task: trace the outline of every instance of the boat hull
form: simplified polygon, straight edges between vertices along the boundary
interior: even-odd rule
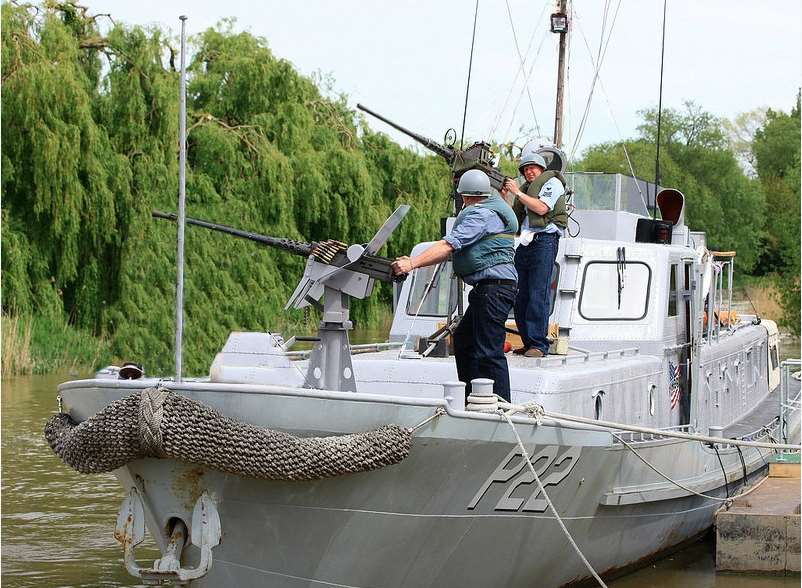
[[[208,575],[195,583],[200,586],[343,586],[383,588],[435,586],[562,586],[590,577],[548,508],[525,464],[509,424],[495,416],[451,411],[432,420],[415,432],[410,456],[400,464],[374,471],[314,481],[254,480],[168,459],[140,459],[115,472],[124,488],[137,487],[145,504],[147,525],[162,550],[166,549],[168,523],[178,517],[190,526],[193,504],[206,491],[217,505],[223,532],[221,543],[213,549],[214,563]],[[720,502],[682,490],[653,471],[606,432],[517,417],[515,426],[552,501],[576,543],[597,571],[604,573],[631,566],[698,535],[710,526]],[[197,383],[178,386],[180,392],[211,405],[223,413],[260,426],[289,430],[305,436],[368,430],[390,422],[410,427],[432,416],[439,405],[435,401],[252,386],[231,386]],[[719,451],[729,482],[727,489],[715,451],[697,442],[637,439],[633,445],[640,455],[672,478],[697,491],[720,497],[744,483],[741,459],[733,449]],[[86,418],[111,401],[132,391],[132,386],[94,382],[63,387],[62,394],[74,415]],[[743,453],[748,479],[761,476],[769,451],[746,448]],[[185,551],[186,565],[195,565],[200,550],[191,546]],[[798,439],[799,422],[796,416],[788,425]]]

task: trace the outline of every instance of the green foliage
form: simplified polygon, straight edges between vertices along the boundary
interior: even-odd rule
[[[733,152],[729,149],[721,121],[689,101],[682,112],[667,108],[662,114],[660,163],[661,185],[678,189],[686,196],[686,220],[692,228],[707,232],[709,247],[725,250],[738,250],[739,268],[748,272],[754,267],[760,254],[765,222],[765,199],[760,183],[747,177],[743,172]],[[623,143],[607,143],[590,147],[576,167],[581,170],[613,172],[631,175],[624,153],[623,146],[628,150],[636,176],[648,179],[654,179],[656,149],[657,123],[657,110],[642,111],[643,123],[639,126],[640,138]]]
[[[3,309],[66,322],[105,338],[114,357],[143,361],[151,374],[173,368],[175,273],[175,225],[150,219],[150,209],[175,210],[178,190],[178,75],[172,64],[175,53],[161,30],[116,25],[103,36],[85,10],[73,4],[47,4],[39,9],[7,3],[2,6],[2,80]],[[235,32],[228,21],[193,38],[194,57],[189,65],[187,215],[264,233],[314,241],[331,237],[346,242],[366,242],[397,205],[408,202],[414,208],[390,243],[386,255],[407,254],[415,243],[437,237],[440,216],[448,212],[450,183],[447,167],[435,157],[421,157],[370,131],[348,107],[344,96],[324,96],[314,81],[298,74],[287,61],[274,57],[265,39]],[[187,373],[203,373],[231,330],[308,330],[301,312],[284,313],[283,307],[302,272],[304,259],[190,226],[186,234],[184,365]],[[385,319],[391,289],[382,286],[377,295],[354,305],[352,316],[361,327]]]
[[[769,110],[766,115],[765,124],[756,132],[752,147],[757,171],[766,196],[769,219],[766,238],[765,253],[761,260],[762,272],[774,274],[784,312],[783,324],[796,334],[800,333],[800,134],[800,97],[798,93],[796,104],[790,114]]]

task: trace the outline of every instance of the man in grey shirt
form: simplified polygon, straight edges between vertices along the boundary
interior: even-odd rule
[[[470,394],[470,381],[482,377],[494,379],[494,392],[510,402],[510,390],[508,366],[503,348],[506,336],[505,323],[515,299],[517,274],[513,261],[514,253],[514,237],[518,229],[518,222],[511,208],[499,196],[494,195],[487,175],[479,170],[468,170],[460,179],[458,190],[464,201],[464,206],[449,233],[417,256],[398,258],[392,266],[396,274],[408,273],[418,267],[433,265],[445,260],[453,253],[453,265],[455,273],[472,287],[469,297],[469,305],[454,334],[454,349],[459,380],[466,383],[466,394]]]

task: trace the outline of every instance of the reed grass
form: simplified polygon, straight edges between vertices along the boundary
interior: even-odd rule
[[[1,374],[3,378],[19,375],[29,374],[33,372],[33,362],[31,351],[32,321],[21,317],[3,314],[0,320],[0,328],[2,340],[0,363]]]
[[[745,285],[739,291],[735,289],[734,296],[746,300],[750,300],[761,317],[773,320],[780,322],[783,316],[783,310],[779,300],[779,295],[775,286],[767,282],[762,283]]]
[[[68,371],[73,374],[95,370],[101,363],[109,363],[111,359],[108,343],[104,338],[95,336],[89,332],[70,325],[65,321],[41,316],[31,317],[13,314],[3,314],[2,319],[2,377],[8,377],[22,375],[52,373]]]

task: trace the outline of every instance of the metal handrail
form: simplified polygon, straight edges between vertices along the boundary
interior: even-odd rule
[[[351,345],[350,348],[352,354],[366,353],[373,351],[379,351],[385,349],[397,348],[402,346],[402,342],[382,342],[378,343],[372,343]],[[292,359],[305,359],[312,353],[312,349],[308,350],[287,351],[285,355]]]
[[[789,398],[789,382],[791,375],[791,367],[802,367],[802,359],[786,359],[781,362],[780,367],[781,372],[780,375],[778,416],[781,440],[787,443],[788,436],[786,414],[788,410],[794,411],[799,409],[789,405],[789,402],[796,403],[800,397],[800,392],[793,399]]]

